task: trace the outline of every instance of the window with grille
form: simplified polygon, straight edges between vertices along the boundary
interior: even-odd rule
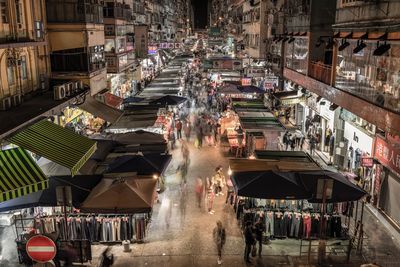
[[[21,78],[24,80],[28,79],[27,78],[27,65],[26,58],[27,57],[23,56],[21,58]]]
[[[0,0],[0,18],[2,23],[5,23],[3,24],[9,23],[8,12],[8,10],[6,0]]]
[[[19,0],[17,0],[15,1],[16,15],[16,19],[18,24],[22,24],[23,22],[23,13],[22,15],[23,10],[22,3],[21,4]]]

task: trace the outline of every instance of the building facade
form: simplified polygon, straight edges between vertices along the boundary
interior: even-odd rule
[[[312,129],[318,133],[320,139],[317,144],[317,153],[328,162],[357,175],[365,189],[371,196],[371,205],[379,209],[395,224],[399,225],[400,220],[399,213],[398,196],[393,192],[400,187],[400,178],[397,157],[398,136],[400,131],[399,92],[397,77],[399,30],[397,26],[399,19],[399,5],[396,1],[374,2],[338,0],[332,1],[286,1],[284,32],[275,33],[275,46],[281,46],[283,66],[284,90],[300,91],[306,100],[298,104],[294,111],[295,123],[306,133]]]
[[[104,46],[105,42],[104,31],[103,1],[99,1],[95,2],[86,0],[84,1],[77,0],[73,1],[66,1],[51,0],[46,1],[47,21],[47,31],[50,49],[50,54],[52,74],[52,78],[62,81],[67,80],[81,80],[85,85],[89,86],[91,95],[94,95],[106,88],[107,74],[106,62]]]
[[[0,110],[7,110],[20,104],[23,98],[27,99],[39,91],[47,89],[48,74],[50,73],[50,67],[48,55],[48,46],[47,39],[45,35],[46,17],[43,0],[31,2],[22,1],[0,0]]]

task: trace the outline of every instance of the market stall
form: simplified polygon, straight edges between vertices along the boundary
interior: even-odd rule
[[[311,253],[311,245],[316,241],[326,249],[321,253],[329,255],[339,248],[344,256],[349,256],[351,248],[350,244],[349,219],[353,212],[353,203],[366,195],[365,191],[350,182],[343,175],[324,170],[306,154],[288,151],[256,151],[256,155],[266,159],[231,159],[229,163],[230,167],[231,177],[235,192],[232,203],[242,227],[249,221],[254,224],[260,218],[265,222],[263,238],[272,241],[271,246],[278,240],[287,239],[293,239],[293,244],[300,247],[300,254]]]
[[[250,109],[248,110],[255,109],[262,109],[266,108],[263,101],[264,100],[258,99],[253,100],[249,99],[238,99],[234,98],[236,99],[232,99],[232,108],[236,110],[237,109]]]

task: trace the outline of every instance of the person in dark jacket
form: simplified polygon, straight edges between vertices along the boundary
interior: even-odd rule
[[[253,235],[252,226],[252,225],[250,221],[248,221],[247,223],[246,221],[246,226],[244,231],[245,243],[245,251],[244,258],[246,262],[250,263],[250,255],[253,244],[254,246],[255,240]]]
[[[255,234],[256,240],[257,241],[259,245],[258,252],[259,257],[261,257],[262,249],[262,244],[263,234],[265,227],[264,223],[263,222],[263,217],[259,217],[254,227]]]

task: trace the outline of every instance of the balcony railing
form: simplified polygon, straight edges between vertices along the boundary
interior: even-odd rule
[[[331,85],[332,70],[332,66],[324,64],[320,62],[316,62],[312,61],[309,66],[309,76],[326,84]]]
[[[42,41],[44,40],[43,35],[42,31],[38,31],[40,36],[39,37],[35,39],[34,35],[34,31],[23,30],[19,30],[18,29],[17,34],[12,34],[11,32],[7,31],[0,31],[0,44],[16,43],[29,42],[35,42]]]

